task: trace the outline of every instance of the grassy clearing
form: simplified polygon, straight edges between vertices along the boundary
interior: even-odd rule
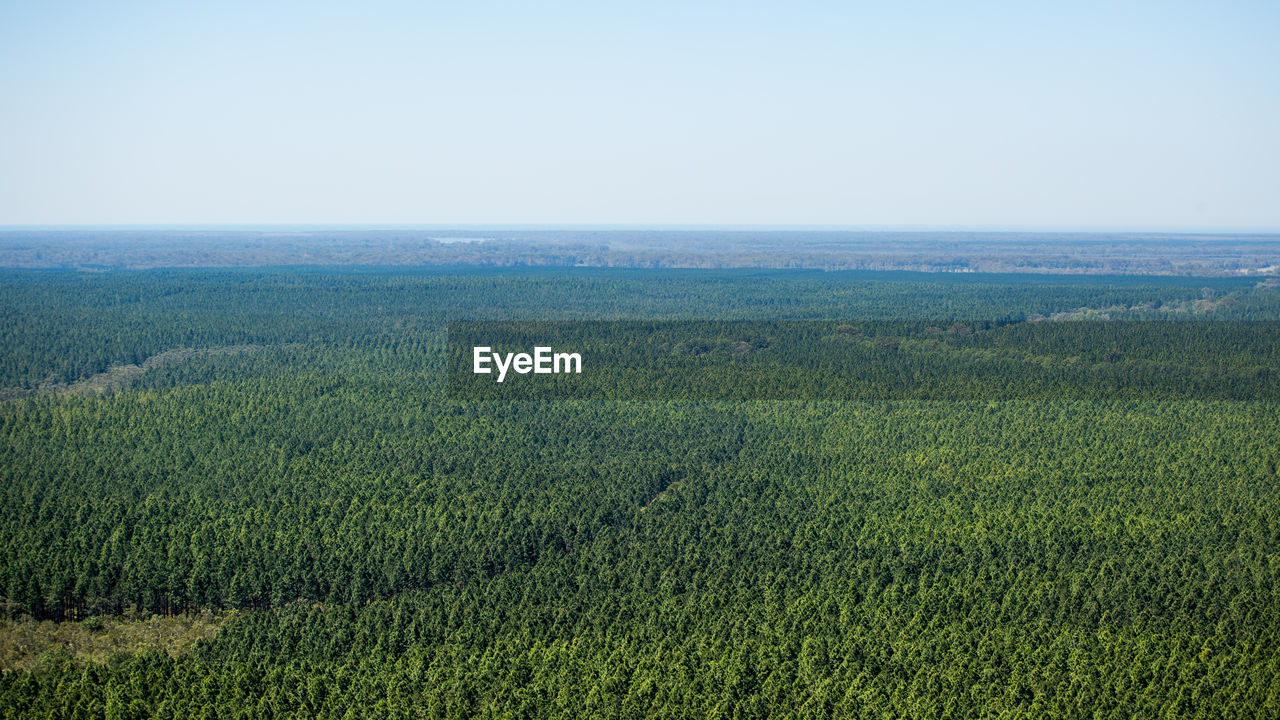
[[[104,663],[116,653],[131,655],[150,649],[176,656],[191,651],[200,640],[212,639],[221,627],[237,613],[233,612],[203,612],[168,617],[152,616],[143,620],[120,617],[90,618],[80,622],[37,621],[27,617],[16,620],[0,621],[0,670],[7,671],[18,669],[32,671],[39,667],[41,660],[66,651],[79,663]]]

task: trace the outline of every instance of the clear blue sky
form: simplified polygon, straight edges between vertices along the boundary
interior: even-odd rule
[[[1280,229],[1280,2],[696,2],[183,2],[0,2],[0,224],[159,223],[515,223],[763,224]]]

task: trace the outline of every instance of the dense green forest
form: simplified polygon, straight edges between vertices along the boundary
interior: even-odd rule
[[[1007,275],[735,270],[681,271],[516,268],[504,270],[437,268],[413,272],[366,270],[159,270],[147,272],[82,273],[0,271],[0,387],[34,387],[44,382],[67,382],[105,370],[114,363],[133,363],[178,346],[198,347],[294,343],[374,349],[414,341],[454,320],[611,319],[778,319],[1007,320],[1093,308],[1127,308],[1113,317],[1182,318],[1195,312],[1164,312],[1210,296],[1227,300],[1213,310],[1213,318],[1280,320],[1278,292],[1245,278],[1124,277],[1098,278]]]
[[[451,398],[474,400],[545,400],[556,398],[679,400],[820,399],[857,400],[999,400],[1032,398],[1213,398],[1280,401],[1280,322],[1030,322],[1007,320],[943,324],[929,321],[587,321],[455,322],[448,325],[448,391]],[[501,382],[492,361],[484,374],[472,372],[474,346],[506,356],[541,347],[575,350],[589,371],[548,377],[506,369]]]
[[[428,270],[163,270],[96,274],[10,271],[0,274],[0,491],[0,585],[6,615],[101,626],[100,619],[235,610],[217,635],[180,654],[144,649],[89,663],[61,649],[0,675],[2,717],[324,718],[605,717],[802,718],[1280,718],[1280,291],[1240,279],[1028,277],[857,272],[439,268]],[[512,343],[553,336],[600,351],[585,394],[455,387],[450,356],[475,320],[502,321]],[[123,386],[74,385],[123,364],[140,366]],[[143,361],[183,347],[196,351],[143,367]]]

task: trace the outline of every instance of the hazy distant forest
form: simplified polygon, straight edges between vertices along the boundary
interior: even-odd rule
[[[500,229],[374,230],[302,230],[282,228],[274,231],[157,230],[0,230],[0,267],[85,269],[179,267],[334,266],[345,265],[392,266],[451,265],[486,266],[571,266],[643,268],[796,268],[1005,273],[1180,275],[1185,276],[1280,276],[1280,235],[1240,235],[1124,233],[918,232],[665,230],[504,230]]]
[[[530,255],[512,267],[491,267],[515,241],[345,240],[282,260],[275,242],[198,245],[181,238],[29,240],[7,234],[0,249],[0,443],[0,668],[0,716],[8,718],[1280,718],[1280,289],[1266,277],[1280,259],[1275,242],[1245,238],[1171,242],[1132,238],[1128,252],[1100,240],[981,241],[961,260],[944,237],[902,250],[800,243],[793,254],[703,242],[697,253],[584,237],[521,245]],[[582,387],[561,393],[456,386],[448,330],[468,321],[506,321],[513,343],[549,335],[587,348]]]

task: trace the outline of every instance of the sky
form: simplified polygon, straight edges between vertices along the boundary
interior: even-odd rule
[[[1280,2],[812,2],[394,2],[89,2],[0,0],[0,225],[155,224],[783,225],[788,226],[1202,230],[1280,230]]]

